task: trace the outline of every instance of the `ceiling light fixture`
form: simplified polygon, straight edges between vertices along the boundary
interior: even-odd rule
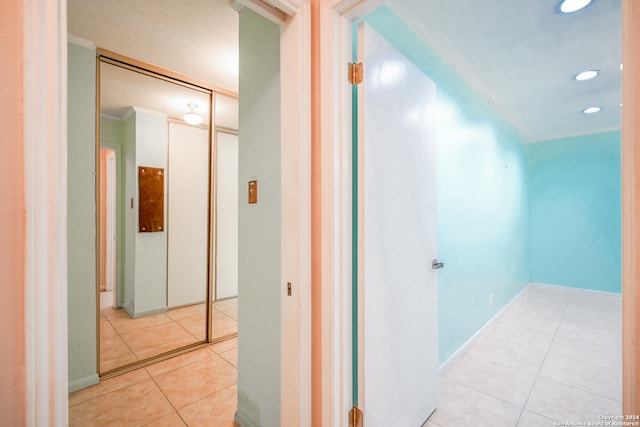
[[[574,79],[578,81],[582,81],[589,80],[594,78],[599,74],[599,70],[588,70],[581,72],[574,76]]]
[[[559,5],[559,10],[563,13],[572,13],[580,10],[588,6],[593,0],[563,0]]]
[[[191,125],[198,125],[202,123],[203,119],[201,115],[195,112],[195,109],[199,108],[198,107],[198,105],[194,103],[191,103],[187,104],[190,109],[190,111],[185,114],[183,118],[185,122]]]
[[[599,107],[590,107],[583,110],[583,113],[587,114],[591,114],[599,112],[602,109]]]

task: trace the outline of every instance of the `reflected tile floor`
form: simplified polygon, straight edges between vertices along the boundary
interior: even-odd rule
[[[100,353],[101,372],[105,372],[118,367],[159,354],[172,349],[188,345],[205,339],[205,303],[170,310],[166,312],[133,319],[122,309],[105,308],[101,310],[100,325],[100,334],[101,338]],[[214,339],[220,337],[237,332],[237,298],[213,302],[213,308],[212,331]]]
[[[498,320],[442,374],[439,380],[440,403],[425,425],[426,427],[475,426],[505,427],[554,426],[558,422],[598,422],[600,416],[621,414],[621,353],[621,296],[587,292],[559,287],[532,285],[527,288]]]
[[[70,426],[143,426],[238,427],[233,421],[237,403],[237,338],[233,338],[118,376],[102,381],[97,385],[69,394],[69,414]]]

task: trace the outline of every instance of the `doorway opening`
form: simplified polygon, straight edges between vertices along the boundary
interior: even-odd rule
[[[110,148],[100,148],[100,195],[101,199],[99,221],[100,242],[101,246],[99,268],[100,308],[117,307],[117,258],[118,254],[117,247],[117,225],[116,202],[117,186],[116,165],[117,159],[115,150]]]

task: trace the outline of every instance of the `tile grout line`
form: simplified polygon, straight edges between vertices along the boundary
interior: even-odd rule
[[[552,381],[565,386],[593,395],[621,403],[621,400],[615,399],[609,396],[602,394],[589,390],[583,388],[572,384],[568,384],[559,380],[554,378],[554,379],[542,377],[547,380]],[[614,369],[609,368],[574,359],[563,355],[558,354],[554,357],[559,357],[571,361],[581,363],[602,369],[604,369],[616,372],[621,372]]]
[[[170,404],[174,411],[179,417],[186,426],[189,426],[186,422],[182,417],[180,413],[173,403],[169,398],[164,391],[160,386],[156,380],[157,379],[153,376],[147,371],[147,372],[158,389],[162,394],[169,404]],[[161,417],[155,420],[152,420],[149,424],[152,422],[156,421],[168,415],[169,414],[166,414]],[[144,369],[146,370],[146,366]],[[172,371],[167,371],[170,372]]]
[[[533,383],[526,398],[517,421],[516,422],[516,427],[520,421],[533,391],[540,377],[540,374],[543,368],[557,335],[558,330],[567,311],[567,309],[573,296],[570,296],[565,305],[561,316],[557,326],[554,331],[552,340],[548,347],[542,362],[540,366],[536,375],[536,378]],[[537,414],[543,416],[545,415],[539,414]]]
[[[515,407],[518,408],[520,405],[509,402],[499,397],[494,396],[484,391],[479,390],[467,384],[462,383],[453,379],[446,378],[446,380],[454,383],[460,386],[467,388],[476,392],[482,395],[502,402]],[[477,340],[474,344],[464,351],[464,353],[460,356],[459,361],[463,359],[465,355],[469,354],[476,344],[488,335],[487,334],[494,328],[491,328],[484,332]],[[504,367],[511,369],[518,369],[511,366],[503,364],[499,361],[494,360],[493,362]],[[516,343],[495,339],[508,344],[514,344],[520,346],[520,347],[529,349],[528,347],[522,346]],[[523,410],[528,398],[528,396],[523,405],[521,410],[520,415],[516,421],[516,426],[519,421]],[[517,305],[517,301],[516,304],[510,311],[514,309]],[[537,379],[537,375],[534,381],[534,386]],[[555,330],[553,335],[550,336],[555,336]],[[538,331],[532,331],[536,332],[542,333]],[[529,329],[523,328],[529,331]],[[550,335],[549,333],[544,335]],[[526,373],[532,375],[532,373]],[[524,295],[519,296],[523,297]],[[503,314],[507,315],[508,313]],[[546,353],[545,356],[546,359]],[[543,361],[544,364],[544,358]]]

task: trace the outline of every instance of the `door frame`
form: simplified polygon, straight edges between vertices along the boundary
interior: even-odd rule
[[[117,213],[116,152],[113,150],[101,148],[112,152],[106,155],[105,181],[106,179],[106,218],[105,237],[106,241],[105,256],[105,281],[107,290],[111,290],[114,294],[113,304],[115,307],[116,283],[115,278],[117,274],[116,241],[117,235],[116,231],[117,225],[116,219]]]
[[[123,279],[122,275],[124,266],[122,264],[123,243],[121,234],[123,233],[122,212],[122,202],[121,197],[123,193],[122,184],[122,169],[123,165],[122,158],[122,146],[119,142],[104,141],[100,141],[100,149],[106,149],[113,150],[115,154],[115,209],[115,228],[114,232],[116,236],[115,249],[116,254],[114,262],[115,264],[114,290],[114,306],[117,308],[121,307],[121,302]]]
[[[312,347],[320,348],[324,357],[311,363],[314,378],[312,409],[314,426],[327,425],[346,425],[346,415],[350,407],[347,395],[351,392],[350,271],[351,226],[350,221],[350,166],[351,121],[350,92],[344,75],[347,62],[351,61],[351,22],[363,16],[384,2],[375,0],[311,0],[314,5],[312,17],[312,39],[323,41],[312,45],[312,92],[321,95],[321,99],[314,98],[311,108],[312,126],[315,122],[322,130],[312,135],[312,163],[321,170],[312,175],[312,195],[317,199],[311,209],[321,215],[322,224],[312,224],[312,239],[321,243],[312,247],[312,259],[323,257],[321,272],[313,274],[312,287],[321,289],[320,298],[313,298],[312,307],[323,314],[318,321],[321,335],[313,334]],[[640,117],[640,85],[635,84],[640,66],[640,6],[636,0],[623,0],[623,87],[622,149],[623,221],[622,243],[623,251],[623,414],[636,414],[640,412],[640,328],[636,309],[640,309],[640,277],[637,266],[640,262],[640,176],[640,149],[634,149],[636,140],[640,138],[640,126],[635,124]]]
[[[23,40],[23,79],[14,83],[23,87],[23,103],[15,106],[23,119],[22,128],[23,159],[24,180],[18,181],[24,184],[24,283],[15,285],[24,288],[24,322],[16,321],[12,327],[15,334],[24,334],[24,360],[17,366],[7,366],[11,370],[23,372],[23,384],[15,387],[25,393],[19,400],[23,405],[12,409],[16,411],[24,410],[25,425],[48,425],[63,426],[68,424],[68,336],[67,313],[67,66],[67,16],[66,0],[23,0],[16,3],[15,8],[22,8],[24,20],[10,35],[16,40]]]

